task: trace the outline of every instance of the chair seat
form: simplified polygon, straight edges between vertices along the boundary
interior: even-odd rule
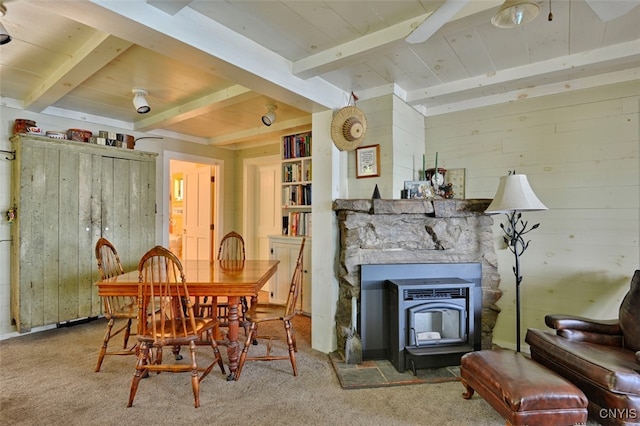
[[[105,313],[105,316],[108,320],[112,316],[116,318],[124,318],[137,319],[138,313],[138,306],[134,303],[130,303],[132,304],[127,304],[120,306],[109,313]]]
[[[152,333],[153,327],[153,322],[147,322],[147,330],[148,334],[144,336],[141,336],[141,339],[153,340],[154,338],[171,337],[175,335],[185,335],[185,342],[192,340],[198,340],[201,333],[205,332],[210,328],[214,327],[216,322],[208,318],[195,318],[196,328],[196,334],[189,335],[187,334],[192,333],[188,321],[186,332],[182,322],[178,321],[176,325],[175,333],[165,325],[165,333],[160,332],[162,328],[159,320],[156,321],[156,328],[157,332],[154,334]]]
[[[247,321],[252,322],[261,322],[266,321],[285,320],[285,314],[286,306],[284,305],[272,304],[268,303],[266,304],[259,304],[253,305],[245,315]]]

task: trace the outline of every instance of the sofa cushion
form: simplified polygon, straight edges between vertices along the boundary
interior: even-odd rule
[[[635,352],[640,350],[640,270],[636,270],[630,284],[630,289],[623,300],[619,310],[619,320],[624,338],[624,347]]]
[[[526,342],[530,345],[532,353],[536,351],[538,355],[545,357],[557,364],[563,366],[603,388],[615,393],[635,395],[640,395],[640,374],[636,372],[637,366],[634,352],[623,348],[596,344],[585,342],[575,342],[542,330],[529,329],[526,336]]]

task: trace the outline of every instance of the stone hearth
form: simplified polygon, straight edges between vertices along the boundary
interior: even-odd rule
[[[483,213],[491,201],[490,199],[470,199],[466,200],[448,199],[424,200],[409,199],[395,200],[374,199],[370,200],[350,200],[337,199],[332,206],[338,217],[340,234],[339,296],[336,317],[339,350],[344,352],[347,332],[350,328],[352,296],[360,299],[360,266],[366,264],[437,263],[480,263],[482,267],[482,312],[481,317],[482,349],[491,349],[493,331],[500,309],[496,304],[503,292],[499,289],[500,277],[498,273],[492,227],[493,219]]]

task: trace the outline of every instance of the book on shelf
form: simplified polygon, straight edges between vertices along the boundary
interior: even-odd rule
[[[284,183],[311,181],[311,172],[310,163],[298,164],[300,163],[285,163],[282,167],[282,179]]]
[[[291,206],[311,206],[312,202],[312,184],[299,184],[297,185],[288,185],[283,187],[282,192],[282,198],[284,207]]]
[[[285,159],[307,157],[311,157],[311,132],[306,132],[304,133],[284,136],[282,140],[283,146],[283,158]]]
[[[308,212],[290,212],[287,216],[283,216],[283,231],[285,231],[285,235],[294,236],[311,236],[311,223],[312,213]]]

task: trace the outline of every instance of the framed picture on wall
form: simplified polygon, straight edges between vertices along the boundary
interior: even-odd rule
[[[380,145],[370,145],[356,148],[356,177],[361,178],[376,177],[380,175]]]

